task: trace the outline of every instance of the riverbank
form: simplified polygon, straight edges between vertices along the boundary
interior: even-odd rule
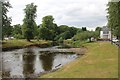
[[[40,78],[118,78],[118,47],[114,45],[113,45],[109,42],[97,42],[93,43],[88,43],[83,45],[88,48],[87,49],[87,50],[84,56],[82,57],[77,58],[76,60],[70,63],[69,63],[61,68],[55,72],[54,72],[40,76]]]
[[[51,43],[51,41],[39,40],[40,41],[35,40],[31,40],[30,42],[23,39],[24,40],[7,40],[2,42],[2,49],[3,51],[7,51],[17,49],[28,47],[34,46],[41,47],[42,48],[51,46],[52,41]]]

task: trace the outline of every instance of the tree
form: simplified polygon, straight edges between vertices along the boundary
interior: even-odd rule
[[[59,34],[63,33],[64,32],[69,30],[69,27],[66,25],[60,25],[59,28]]]
[[[49,30],[49,29],[45,27],[41,27],[39,30],[39,39],[48,40],[52,39],[51,38],[51,36],[50,37],[47,35],[51,35]]]
[[[22,33],[22,28],[21,30],[22,26],[20,24],[16,24],[15,26],[14,24],[13,32],[13,36],[18,39],[19,39],[23,38]]]
[[[72,38],[77,32],[78,29],[74,27],[70,27],[66,25],[60,25],[58,28],[58,32],[57,30],[58,34],[55,38],[55,40],[63,39],[63,40]]]
[[[102,28],[100,27],[96,27],[95,31],[99,31],[100,32]]]
[[[10,26],[12,19],[11,18],[7,16],[7,12],[9,12],[9,10],[7,9],[12,8],[11,3],[10,5],[9,1],[6,1],[6,0],[2,2],[2,38],[3,40],[6,35],[7,37],[11,35],[12,33],[11,34],[12,30],[12,26]]]
[[[69,31],[71,35],[70,34],[70,38],[71,38],[76,34],[79,29],[74,27],[69,27]]]
[[[34,24],[33,31],[34,29],[33,33],[33,37],[34,39],[38,39],[38,30],[39,26],[37,26],[37,25],[34,21]]]
[[[42,18],[42,23],[39,27],[39,37],[40,39],[49,40],[56,40],[54,41],[60,40],[69,39],[73,37],[77,32],[78,29],[74,27],[69,27],[66,25],[60,25],[58,28],[57,24],[54,23],[54,19],[53,16],[49,15]]]
[[[53,23],[54,19],[53,16],[49,15],[42,18],[42,23],[40,29],[39,33],[40,31],[39,36],[41,39],[50,40],[54,40],[54,39],[57,34],[57,27],[58,29],[57,24]]]
[[[77,31],[77,33],[83,32],[84,31],[80,28],[78,28]]]
[[[82,27],[82,31],[87,31],[86,27]]]
[[[23,20],[23,26],[22,31],[25,39],[26,37],[27,41],[29,41],[34,38],[35,33],[34,35],[34,33],[36,25],[35,20],[35,19],[37,15],[36,16],[37,7],[38,6],[34,5],[34,3],[33,3],[26,5],[26,8],[24,10],[25,14],[25,18]]]
[[[95,32],[94,31],[95,38],[99,38],[101,29],[103,28],[99,27],[96,27]]]
[[[110,2],[109,2],[107,6],[109,7],[107,9],[108,13],[108,17],[107,15],[108,21],[108,27],[111,29],[112,33],[120,39],[120,1],[116,2],[112,2],[113,1],[115,0],[113,0]]]

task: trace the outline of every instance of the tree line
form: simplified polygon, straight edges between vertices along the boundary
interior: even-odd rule
[[[30,39],[35,39],[40,40],[38,39],[46,40],[59,41],[67,39],[71,39],[76,40],[81,39],[79,40],[84,40],[88,38],[94,37],[98,37],[99,36],[100,28],[101,27],[97,27],[96,30],[97,31],[89,31],[84,27],[80,28],[70,27],[66,25],[62,25],[58,26],[55,22],[54,24],[54,19],[52,15],[48,15],[42,18],[42,24],[38,25],[36,24],[35,20],[37,16],[36,11],[37,13],[37,7],[34,3],[28,4],[26,6],[24,10],[24,14],[25,14],[24,16],[23,23],[22,25],[18,24],[11,26],[11,22],[12,20],[11,18],[7,16],[7,12],[10,11],[7,9],[12,8],[11,4],[7,1],[3,1],[5,2],[2,2],[2,8],[3,12],[1,13],[3,13],[2,17],[3,21],[2,26],[3,29],[2,30],[3,40],[5,36],[6,37],[13,36],[17,39],[26,39],[28,41],[32,40]]]
[[[119,1],[116,0],[116,3],[115,0],[110,0],[112,1],[107,4],[108,8],[107,9],[108,15],[107,16],[108,22],[108,26],[111,30],[113,35],[117,36],[118,39],[120,39],[120,1],[118,0]]]

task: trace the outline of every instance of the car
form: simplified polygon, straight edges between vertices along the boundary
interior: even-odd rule
[[[118,42],[119,40],[115,38],[113,38],[112,41],[114,42]]]

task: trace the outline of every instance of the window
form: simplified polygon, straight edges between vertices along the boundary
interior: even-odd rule
[[[104,39],[108,39],[108,35],[104,35],[103,37]]]
[[[103,34],[109,34],[109,31],[103,31]]]

